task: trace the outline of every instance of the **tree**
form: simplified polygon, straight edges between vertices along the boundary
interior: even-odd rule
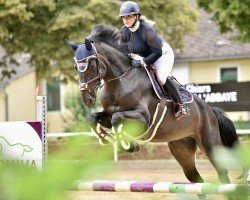
[[[120,6],[123,1],[113,0],[39,0],[34,1],[24,0],[0,0],[0,43],[6,51],[7,61],[14,61],[13,55],[17,53],[27,53],[31,56],[30,61],[32,66],[35,66],[39,76],[48,78],[53,76],[60,77],[61,80],[73,79],[75,75],[73,68],[72,52],[66,46],[64,41],[65,37],[78,43],[82,43],[85,37],[90,34],[91,30],[95,24],[103,23],[112,25],[118,28],[122,26],[122,23],[118,16]],[[157,22],[156,28],[169,42],[174,48],[182,48],[182,38],[186,35],[194,31],[198,15],[196,11],[185,1],[181,0],[160,0],[156,1],[146,0],[137,1],[144,14]]]
[[[213,15],[212,19],[219,25],[221,33],[231,32],[234,38],[240,41],[245,42],[250,42],[250,1],[248,0],[222,0],[224,1],[218,0],[197,0],[200,7],[205,9],[208,12],[213,13]]]

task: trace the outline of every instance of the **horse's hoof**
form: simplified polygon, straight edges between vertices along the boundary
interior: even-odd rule
[[[140,151],[140,145],[134,142],[130,142],[130,148],[127,150],[126,151],[130,153],[134,153]]]
[[[134,151],[132,152],[139,152],[141,148],[140,149],[140,145],[134,142],[133,141]]]

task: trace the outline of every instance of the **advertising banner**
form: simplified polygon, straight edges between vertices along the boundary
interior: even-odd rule
[[[221,108],[226,111],[250,111],[250,82],[226,82],[228,83],[208,84],[191,84],[185,85],[185,88],[190,92],[196,95],[203,100],[213,107],[217,107]]]
[[[42,132],[42,122],[1,122],[0,125],[0,165],[6,165],[10,164],[17,165],[27,165],[30,167],[41,171],[43,168],[43,155],[44,151],[42,141],[43,137]]]

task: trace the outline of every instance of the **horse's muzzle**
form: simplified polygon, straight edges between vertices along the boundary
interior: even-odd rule
[[[94,107],[95,103],[95,99],[88,99],[88,103],[85,105],[89,108],[90,108]]]
[[[93,108],[95,105],[96,100],[96,96],[88,91],[84,90],[81,91],[82,100],[83,104],[89,108]]]

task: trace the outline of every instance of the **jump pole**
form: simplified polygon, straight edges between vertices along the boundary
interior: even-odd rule
[[[135,192],[158,193],[174,193],[197,194],[227,194],[232,193],[238,191],[250,191],[249,187],[241,185],[235,184],[222,184],[200,183],[193,183],[171,182],[158,182],[154,183],[148,182],[124,181],[93,181],[89,182],[77,181],[75,189],[81,191],[97,191],[120,192]]]

